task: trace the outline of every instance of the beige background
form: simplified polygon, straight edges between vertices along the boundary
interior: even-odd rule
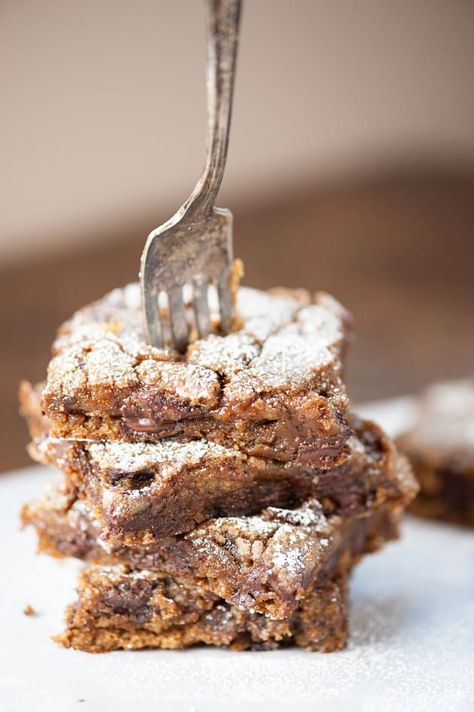
[[[160,220],[186,197],[197,177],[203,159],[205,123],[204,65],[205,59],[203,3],[197,0],[3,0],[0,5],[0,130],[1,180],[0,260],[11,259],[32,251],[56,250],[82,234],[97,235],[103,228],[140,213]],[[223,200],[231,205],[300,186],[406,161],[474,162],[474,3],[464,0],[247,0],[244,11],[234,124]]]
[[[474,346],[474,3],[470,0],[245,0],[235,113],[228,167],[220,203],[233,208],[235,251],[246,263],[246,284],[263,287],[280,284],[332,291],[354,314],[356,338],[350,352],[347,373],[350,395],[358,401],[408,393],[432,381],[472,374]],[[147,232],[172,214],[194,185],[203,160],[205,128],[205,42],[203,0],[0,0],[0,403],[0,471],[28,463],[26,427],[16,415],[19,379],[43,380],[55,329],[76,309],[137,276],[140,255]]]

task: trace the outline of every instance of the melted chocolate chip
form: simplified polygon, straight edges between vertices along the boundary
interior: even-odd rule
[[[149,469],[144,469],[144,470],[133,472],[110,471],[107,475],[110,484],[114,485],[125,479],[129,480],[128,484],[130,489],[138,490],[148,486],[151,484],[154,478],[154,472]]]

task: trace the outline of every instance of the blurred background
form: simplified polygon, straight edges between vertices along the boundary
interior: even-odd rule
[[[474,2],[460,0],[247,0],[244,8],[232,134],[227,170],[219,203],[234,210],[236,252],[246,263],[246,283],[255,286],[287,285],[330,290],[354,313],[356,333],[348,370],[350,392],[358,401],[406,393],[434,380],[472,374],[474,346]],[[19,378],[42,379],[55,329],[71,312],[116,286],[136,279],[141,249],[149,231],[171,215],[192,189],[203,162],[206,118],[204,7],[198,0],[2,0],[0,7],[0,125],[1,187],[0,249],[1,349],[0,470],[26,464],[26,430],[15,413]]]

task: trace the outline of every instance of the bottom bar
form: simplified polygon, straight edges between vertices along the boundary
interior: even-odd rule
[[[266,650],[295,644],[312,651],[331,652],[344,648],[347,641],[347,578],[343,576],[320,583],[311,590],[297,609],[285,620],[273,620],[261,614],[245,610],[223,600],[196,581],[172,577],[145,570],[135,570],[123,565],[109,566],[93,566],[84,569],[79,578],[78,601],[66,610],[66,631],[55,638],[60,645],[90,652],[105,652],[118,649],[132,649],[151,648],[177,649],[199,644],[229,647],[234,650]]]

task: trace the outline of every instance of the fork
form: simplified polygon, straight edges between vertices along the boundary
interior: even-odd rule
[[[229,210],[213,207],[223,177],[228,145],[237,51],[241,0],[207,0],[208,18],[207,100],[208,120],[207,149],[204,169],[190,197],[169,220],[151,232],[147,239],[141,260],[140,276],[143,307],[149,341],[153,345],[163,349],[169,330],[174,347],[181,352],[185,350],[191,334],[191,327],[185,295],[190,293],[196,331],[201,338],[213,330],[209,300],[211,284],[217,292],[221,332],[228,333],[232,325],[233,299],[231,287],[233,253],[232,236],[232,215]],[[162,306],[167,302],[167,309]]]

